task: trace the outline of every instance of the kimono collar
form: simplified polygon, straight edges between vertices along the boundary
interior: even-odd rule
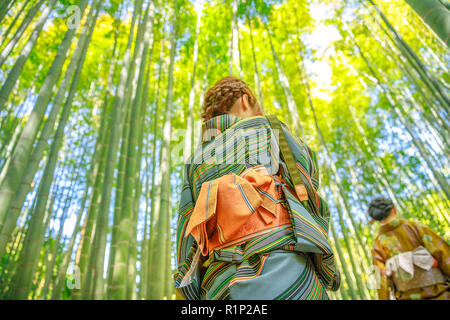
[[[405,220],[397,217],[387,224],[380,227],[380,233],[383,233],[391,231],[395,229],[401,225],[405,222]]]
[[[202,142],[204,143],[210,141],[214,137],[223,132],[236,123],[242,119],[242,118],[229,114],[224,114],[212,118],[202,124]]]

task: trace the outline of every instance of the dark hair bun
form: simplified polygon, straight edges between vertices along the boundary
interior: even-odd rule
[[[394,206],[393,202],[390,200],[383,197],[381,197],[372,200],[369,206],[368,212],[369,216],[373,218],[375,220],[382,220],[388,216],[390,211]]]

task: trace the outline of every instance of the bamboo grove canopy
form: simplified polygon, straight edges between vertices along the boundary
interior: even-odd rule
[[[427,224],[443,236],[449,237],[449,149],[450,117],[448,55],[450,27],[449,2],[442,0],[320,0],[298,1],[223,0],[205,1],[169,0],[1,0],[0,8],[0,299],[174,299],[173,277],[175,267],[175,231],[184,157],[191,153],[197,141],[203,94],[219,79],[230,74],[242,78],[253,89],[266,113],[275,114],[297,132],[319,155],[321,179],[320,191],[330,204],[332,223],[329,233],[342,275],[341,290],[330,294],[333,299],[377,299],[376,292],[370,285],[371,249],[378,226],[368,224],[367,205],[373,197],[383,195],[391,198],[402,216]]]

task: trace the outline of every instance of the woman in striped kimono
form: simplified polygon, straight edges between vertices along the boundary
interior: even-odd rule
[[[317,192],[319,185],[319,174],[316,154],[303,142],[294,136],[284,124],[281,133],[271,128],[268,118],[264,117],[260,106],[252,92],[244,82],[233,77],[227,77],[220,80],[206,93],[202,116],[204,120],[201,146],[193,154],[184,169],[182,190],[177,227],[177,258],[178,268],[175,278],[175,287],[178,295],[185,299],[328,299],[326,289],[336,290],[339,286],[339,276],[328,237],[329,211],[326,203]],[[286,135],[285,144],[295,158],[296,172],[305,183],[299,188],[291,182],[286,164],[280,157],[280,148],[278,136]]]

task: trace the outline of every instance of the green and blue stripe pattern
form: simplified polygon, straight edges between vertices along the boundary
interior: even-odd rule
[[[177,256],[178,270],[175,280],[175,287],[187,299],[327,299],[326,289],[336,290],[339,286],[339,273],[336,267],[328,235],[330,216],[328,205],[318,193],[319,183],[319,170],[316,154],[301,140],[292,135],[287,127],[283,126],[289,146],[294,156],[299,174],[303,175],[302,180],[309,182],[305,184],[308,194],[308,210],[303,206],[292,192],[293,188],[292,183],[288,178],[286,166],[279,157],[279,146],[276,133],[271,130],[268,120],[261,116],[242,119],[231,115],[222,115],[206,121],[202,142],[184,168],[182,189],[177,226]],[[242,244],[221,249],[215,250],[200,263],[193,261],[197,251],[197,245],[191,234],[185,238],[186,227],[203,183],[231,173],[238,175],[247,169],[262,163],[271,174],[281,174],[282,182],[277,182],[276,186],[290,215],[292,225],[274,228]],[[188,271],[193,272],[190,281],[187,285],[180,286]]]

